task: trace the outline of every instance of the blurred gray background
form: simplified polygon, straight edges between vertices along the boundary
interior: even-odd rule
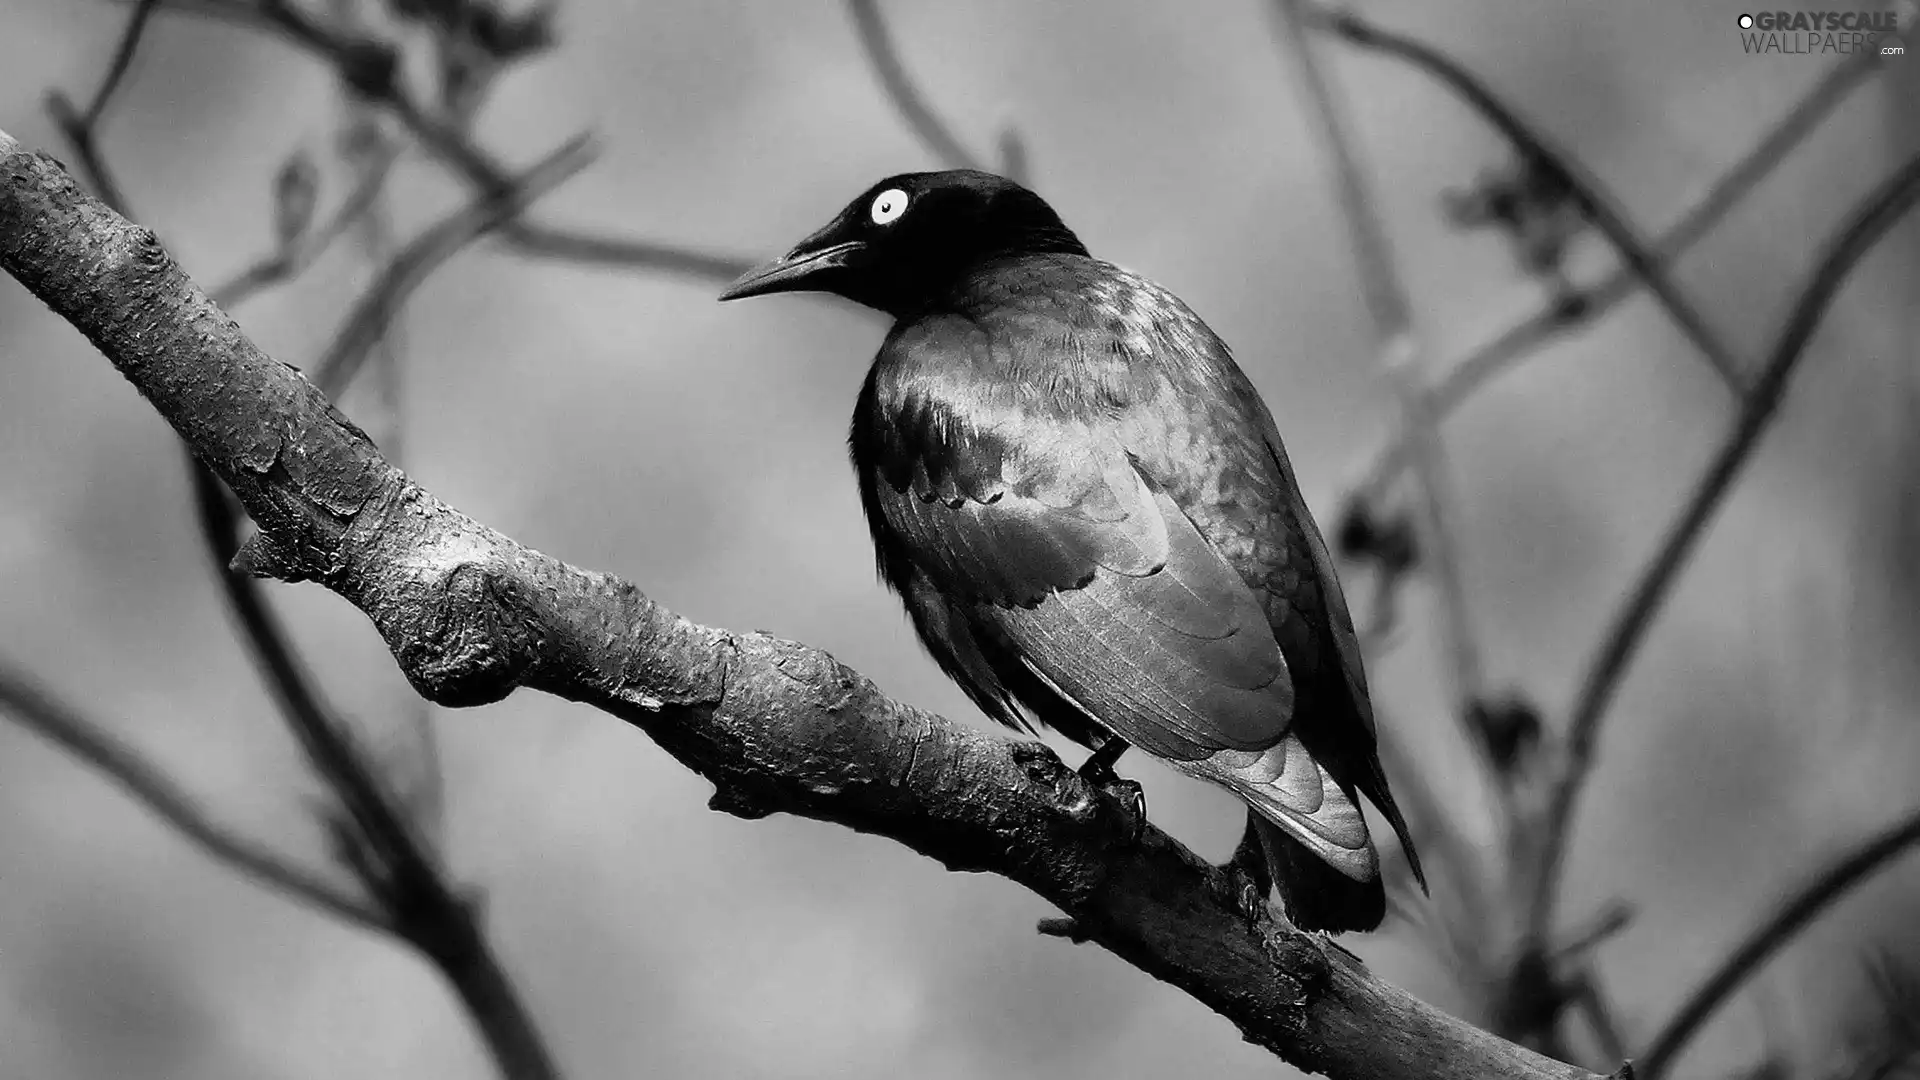
[[[487,922],[570,1077],[1270,1077],[1288,1071],[1200,1005],[1099,951],[1034,934],[1048,905],[1006,881],[944,870],[892,843],[785,816],[751,823],[706,810],[707,786],[630,728],[590,710],[526,692],[488,709],[440,713],[450,862],[488,893]],[[1571,920],[1623,896],[1641,915],[1599,958],[1636,1044],[1777,893],[1822,854],[1907,810],[1916,798],[1920,390],[1920,229],[1910,222],[1863,264],[1826,319],[1787,407],[1654,630],[1613,711],[1574,841],[1564,909]],[[794,638],[828,650],[903,699],[981,723],[915,644],[895,601],[878,586],[844,448],[845,422],[883,323],[822,297],[717,305],[711,282],[530,260],[481,243],[423,287],[403,322],[406,466],[446,501],[546,553],[623,575],[690,619]],[[884,7],[913,75],[969,144],[985,150],[1009,123],[1026,139],[1034,184],[1100,255],[1169,285],[1225,337],[1270,403],[1323,523],[1394,416],[1313,131],[1264,4],[890,0]],[[95,774],[10,723],[0,723],[0,1078],[483,1077],[491,1067],[438,976],[394,943],[340,927],[214,865]],[[203,556],[176,438],[86,342],[9,279],[0,294],[0,651],[147,751],[237,823],[320,862],[312,781],[234,638]],[[784,250],[874,178],[932,163],[882,95],[838,3],[563,0],[557,49],[499,85],[479,127],[486,144],[523,163],[585,126],[603,137],[603,158],[540,204],[544,217],[758,258]],[[1468,587],[1496,681],[1528,690],[1557,724],[1605,616],[1732,415],[1724,392],[1658,309],[1642,297],[1491,385],[1447,424]],[[1669,222],[1833,61],[1831,57],[1742,55],[1730,2],[1399,2],[1364,9],[1459,55],[1605,178],[1647,233]],[[225,278],[270,247],[268,179],[296,146],[326,157],[343,108],[330,72],[279,41],[201,19],[162,14],[150,31],[104,142],[137,213],[204,284]],[[1439,195],[1507,158],[1499,138],[1423,75],[1334,45],[1328,71],[1346,90],[1429,341],[1453,356],[1541,300],[1498,236],[1450,228]],[[1680,280],[1746,356],[1757,357],[1837,215],[1920,143],[1920,56],[1866,85],[1681,267]],[[1914,937],[1920,867],[1906,865],[1865,887],[1788,951],[1698,1044],[1688,1072],[1723,1076],[1775,1046],[1817,1067],[1854,1002],[1863,951]],[[0,14],[0,129],[65,157],[41,104],[47,89],[92,93],[126,9],[93,0],[6,0]],[[273,588],[336,699],[394,754],[405,749],[410,693],[361,616],[316,586]],[[1427,592],[1412,589],[1394,647],[1372,663],[1377,700],[1444,795],[1464,766],[1439,695]],[[349,247],[236,315],[270,353],[308,364],[369,274]],[[1227,855],[1242,821],[1231,799],[1129,755],[1158,823],[1213,859]],[[1463,1008],[1460,987],[1403,923],[1346,943],[1384,975],[1443,1007]],[[467,194],[414,157],[392,189],[403,234]],[[1610,258],[1587,236],[1575,267]]]

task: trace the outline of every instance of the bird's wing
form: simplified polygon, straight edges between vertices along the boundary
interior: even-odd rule
[[[854,432],[877,534],[900,550],[941,594],[965,607],[976,620],[1016,646],[1022,663],[1101,725],[1147,751],[1178,761],[1196,761],[1223,750],[1258,751],[1280,742],[1292,713],[1293,685],[1285,662],[1253,592],[1168,496],[1151,485],[1111,435],[1090,424],[1008,400],[985,404],[931,379],[867,410],[867,430]]]
[[[1288,477],[1287,491],[1295,520],[1301,523],[1299,531],[1305,538],[1325,601],[1324,605],[1331,633],[1355,711],[1363,723],[1370,738],[1377,736],[1366,679],[1361,645],[1330,553],[1301,496],[1282,451],[1275,455]]]

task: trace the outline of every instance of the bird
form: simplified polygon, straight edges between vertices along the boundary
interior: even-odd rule
[[[1284,916],[1299,929],[1332,933],[1378,929],[1387,909],[1379,858],[1357,799],[1363,794],[1389,822],[1423,892],[1426,878],[1381,764],[1359,641],[1327,546],[1306,506],[1269,408],[1220,338],[1175,294],[1142,276],[1095,258],[1049,204],[1027,187],[992,173],[965,169],[894,174],[872,185],[815,233],[727,286],[720,300],[802,291],[833,294],[893,318],[855,403],[848,444],[881,580],[901,598],[917,636],[939,666],[991,719],[1030,733],[1047,726],[1091,751],[1079,775],[1146,814],[1139,787],[1112,768],[1130,746],[1234,793],[1250,808],[1236,865],[1250,918],[1277,888]]]

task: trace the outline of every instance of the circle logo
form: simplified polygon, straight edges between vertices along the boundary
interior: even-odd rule
[[[1751,29],[1754,25],[1754,19],[1752,15],[1748,14],[1741,14],[1738,18],[1738,24],[1741,29]]]

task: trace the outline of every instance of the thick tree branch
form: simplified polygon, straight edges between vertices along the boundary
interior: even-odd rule
[[[956,869],[997,872],[1029,887],[1073,916],[1090,938],[1148,973],[1177,985],[1234,1022],[1246,1037],[1303,1067],[1338,1077],[1592,1078],[1459,1022],[1377,980],[1341,951],[1265,919],[1249,925],[1219,872],[1155,829],[1128,845],[1124,820],[1044,746],[988,734],[895,702],[823,653],[774,638],[697,626],[652,603],[630,584],[535,553],[439,502],[400,472],[298,372],[263,355],[183,274],[149,231],[125,221],[78,189],[55,162],[0,134],[0,264],[99,348],[238,495],[263,532],[239,558],[252,571],[324,583],[367,613],[417,690],[442,705],[482,705],[523,685],[594,705],[634,724],[717,786],[713,806],[748,817],[788,811],[893,838]]]
[[[59,701],[23,673],[0,667],[0,708],[12,713],[19,722],[108,776],[172,828],[216,859],[300,902],[309,904],[349,923],[377,931],[392,931],[388,919],[368,902],[260,842],[244,836],[218,821],[158,766],[71,707]]]
[[[1920,200],[1920,159],[1908,161],[1857,205],[1826,249],[1798,295],[1764,365],[1735,422],[1609,624],[1583,678],[1570,711],[1563,762],[1551,792],[1541,828],[1541,850],[1529,892],[1529,937],[1542,941],[1550,925],[1574,807],[1590,773],[1600,725],[1616,689],[1681,571],[1784,401],[1788,385],[1826,311],[1857,263],[1892,226]]]
[[[256,582],[228,570],[227,563],[238,547],[240,520],[214,473],[199,460],[190,460],[199,520],[221,584],[265,682],[312,766],[324,777],[344,813],[327,821],[338,852],[370,892],[382,927],[421,951],[446,977],[467,1008],[494,1059],[508,1080],[554,1080],[559,1074],[535,1022],[485,936],[476,908],[458,891],[357,744],[344,720],[324,700]],[[135,792],[203,845],[210,840],[174,817],[185,804],[155,802],[167,792],[163,777],[127,772],[136,762],[127,755],[100,756],[110,745],[80,738],[87,733],[68,715],[61,743],[121,776]],[[122,207],[124,195],[111,180],[94,134],[99,111],[60,124],[106,199]],[[261,863],[257,852],[233,851],[230,844],[216,852],[270,882],[285,886],[288,869]],[[511,186],[485,205],[519,204],[521,187]],[[557,172],[578,156],[569,143],[553,160]],[[136,12],[126,38],[133,41],[145,17],[145,7]],[[95,100],[104,107],[114,81],[111,77]],[[248,288],[261,287],[271,276],[244,278]],[[372,172],[383,176],[390,160],[373,162]],[[524,190],[531,191],[544,172],[538,167]],[[42,720],[64,719],[59,712],[41,711]],[[491,218],[492,209],[456,216]],[[289,257],[280,274],[292,273],[293,257]],[[418,282],[403,282],[402,295]],[[234,855],[255,855],[251,864]]]
[[[1767,918],[1754,927],[1694,991],[1650,1043],[1644,1057],[1636,1065],[1636,1074],[1644,1080],[1654,1080],[1665,1075],[1682,1049],[1721,1005],[1772,955],[1833,902],[1920,841],[1920,812],[1915,813],[1863,842],[1808,878],[1804,885],[1789,895]]]

